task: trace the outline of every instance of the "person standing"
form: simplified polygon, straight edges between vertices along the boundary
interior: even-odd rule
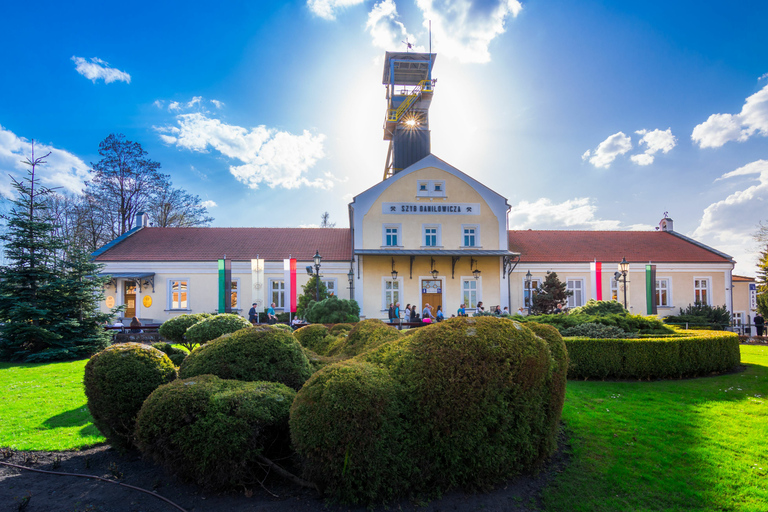
[[[468,316],[467,315],[465,309],[465,305],[466,304],[462,303],[459,308],[457,312],[457,316],[462,317]]]
[[[396,302],[395,305],[395,321],[396,323],[400,323],[400,306],[399,302]]]
[[[429,303],[426,303],[422,312],[422,322],[425,323],[430,323],[436,318],[432,315],[431,311],[431,307]]]
[[[444,314],[442,310],[442,306],[440,305],[438,305],[435,317],[437,322],[440,322],[444,320]]]
[[[275,312],[275,304],[273,301],[267,311],[268,322],[269,324],[273,324],[277,323],[277,318]]]
[[[254,302],[248,313],[249,315],[249,321],[254,325],[258,322],[258,318],[256,310],[256,306],[257,304],[258,303]]]
[[[411,320],[411,307],[410,303],[408,303],[404,311],[404,318],[406,322],[410,322]]]
[[[765,322],[763,317],[759,312],[755,315],[754,319],[754,323],[756,328],[757,336],[763,336],[764,326]]]
[[[394,303],[390,303],[388,311],[388,315],[389,323],[394,323],[395,321],[395,310]]]

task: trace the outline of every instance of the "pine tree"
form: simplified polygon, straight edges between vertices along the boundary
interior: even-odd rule
[[[565,305],[568,297],[574,293],[566,290],[566,285],[560,281],[556,273],[548,271],[541,287],[534,294],[532,298],[531,311],[531,315],[544,314],[550,314],[555,311],[557,304]]]
[[[7,265],[0,269],[0,319],[4,323],[0,328],[0,358],[14,360],[25,359],[30,355],[61,344],[61,335],[52,330],[55,312],[50,309],[52,299],[58,287],[55,254],[63,247],[53,234],[53,224],[47,208],[45,199],[51,194],[51,190],[41,186],[35,174],[37,166],[45,164],[45,159],[50,153],[35,159],[33,145],[31,159],[27,158],[23,163],[29,166],[27,177],[18,180],[11,177],[13,187],[18,194],[9,213],[3,217],[7,222],[7,228],[0,238],[4,242]]]
[[[325,299],[329,296],[326,285],[320,280],[319,287],[320,294],[318,298],[317,293],[317,275],[312,275],[307,284],[303,286],[303,291],[302,295],[298,297],[297,305],[296,316],[303,318],[305,312],[308,308],[311,302],[318,302]]]

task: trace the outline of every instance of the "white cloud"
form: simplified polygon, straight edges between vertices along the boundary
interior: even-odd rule
[[[153,103],[153,105],[159,109],[163,109],[164,107],[164,101],[160,100],[155,100]]]
[[[225,104],[225,103],[215,99],[211,99],[210,101],[217,109],[221,109]]]
[[[166,144],[174,144],[178,147],[199,152],[206,152],[211,148],[226,157],[242,162],[242,165],[230,165],[230,172],[240,181],[255,189],[262,183],[272,188],[279,187],[290,189],[304,185],[322,188],[332,188],[333,180],[326,178],[307,179],[306,173],[324,156],[323,145],[324,135],[313,135],[305,130],[300,136],[259,125],[252,129],[226,124],[217,119],[208,117],[203,113],[177,114],[177,126],[154,127]]]
[[[670,128],[664,131],[657,129],[652,131],[644,130],[635,131],[636,134],[643,135],[637,146],[646,145],[647,148],[644,153],[631,156],[631,160],[639,165],[648,165],[654,162],[654,154],[660,151],[666,154],[674,148],[677,143],[677,139],[672,133]]]
[[[723,175],[715,181],[728,180],[739,177],[746,178],[741,180],[742,185],[733,184],[733,188],[741,188],[729,194],[726,198],[712,204],[705,208],[701,221],[691,236],[732,256],[737,260],[737,273],[754,276],[757,253],[754,252],[752,234],[757,230],[756,226],[759,221],[765,220],[768,209],[768,160],[758,160]]]
[[[692,140],[702,148],[719,147],[730,141],[745,141],[754,135],[768,136],[768,84],[764,88],[747,98],[740,114],[713,114],[704,122],[695,127],[691,136]]]
[[[586,150],[584,154],[583,152],[581,159],[583,160],[581,161],[587,161],[591,155],[591,150]]]
[[[218,205],[215,201],[211,200],[206,200],[201,203],[201,207],[202,206],[206,208],[210,208],[217,207]]]
[[[168,112],[179,112],[192,109],[197,106],[199,110],[206,111],[202,108],[203,96],[194,96],[189,102],[170,101],[168,108]],[[224,104],[216,100],[210,100],[218,108]],[[161,109],[164,102],[157,100],[153,103]]]
[[[71,60],[75,62],[77,72],[95,83],[99,79],[103,79],[107,84],[112,82],[119,81],[130,83],[131,79],[130,75],[126,72],[113,68],[109,67],[107,62],[95,57],[90,59],[90,62],[81,57],[72,56]]]
[[[348,7],[363,3],[364,0],[307,0],[307,5],[310,11],[317,16],[327,20],[334,20],[338,11]]]
[[[768,73],[766,73],[762,75],[758,78],[758,82],[759,81],[763,80],[768,79]]]
[[[582,230],[649,230],[654,228],[649,225],[638,224],[627,226],[622,226],[621,222],[616,220],[601,220],[596,217],[597,208],[590,198],[578,198],[554,204],[549,198],[541,198],[533,202],[523,201],[512,207],[509,214],[509,221],[510,229],[559,229]]]
[[[177,111],[181,110],[181,104],[177,101],[173,101],[171,102],[170,103],[168,109],[169,113],[171,111]]]
[[[402,41],[407,41],[413,44],[416,40],[414,36],[408,33],[403,23],[399,21],[395,3],[393,0],[383,0],[375,5],[368,15],[368,20],[366,24],[366,29],[370,32],[374,46],[387,50],[391,50],[395,48],[402,48]],[[414,47],[414,51],[425,51],[420,47]]]
[[[589,150],[582,155],[583,160],[589,157],[589,162],[596,167],[609,168],[610,164],[619,156],[626,153],[632,149],[631,139],[621,131],[610,136],[598,145],[591,155]]]
[[[455,58],[462,62],[484,63],[490,61],[489,45],[496,37],[505,32],[505,23],[511,17],[516,17],[522,9],[522,4],[517,0],[492,0],[480,2],[473,2],[469,0],[417,0],[416,4],[423,13],[424,27],[428,26],[429,20],[432,20],[433,48],[443,55]]]
[[[36,167],[36,175],[42,184],[50,188],[59,187],[66,191],[74,193],[80,193],[84,187],[84,183],[89,177],[89,166],[76,156],[64,150],[36,142],[34,148],[36,157],[41,157],[47,153],[51,153],[45,160],[46,164]],[[10,175],[18,179],[24,177],[29,167],[21,162],[32,157],[32,143],[27,139],[19,137],[12,132],[0,126],[0,172],[4,176]],[[9,179],[1,179],[0,184],[0,195],[7,197],[16,197]]]

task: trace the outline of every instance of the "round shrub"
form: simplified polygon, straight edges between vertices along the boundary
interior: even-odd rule
[[[570,315],[579,314],[601,316],[615,314],[625,315],[628,313],[625,309],[622,304],[615,300],[609,301],[598,301],[594,299],[589,299],[585,305],[571,309],[569,312]]]
[[[354,325],[350,323],[339,323],[332,326],[330,330],[330,334],[334,335],[338,335],[342,333],[347,333],[353,329]]]
[[[286,324],[277,323],[279,324],[274,324],[270,327],[277,329],[283,330],[287,332],[293,332],[293,328]]]
[[[329,355],[339,353],[349,356],[354,356],[366,351],[377,347],[386,342],[398,339],[402,336],[397,329],[377,319],[367,319],[357,323],[347,336],[346,342],[342,345],[338,345],[336,350]]]
[[[95,425],[112,445],[120,449],[130,448],[133,444],[134,427],[137,414],[143,402],[158,386],[168,383],[176,378],[176,368],[167,355],[157,349],[136,343],[125,343],[111,346],[91,357],[85,367],[84,376],[84,385],[89,409]]]
[[[407,423],[403,417],[404,407],[398,386],[387,371],[368,363],[351,360],[329,366],[316,373],[300,391],[291,408],[290,426],[293,445],[305,458],[305,475],[336,499],[350,503],[369,503],[393,498],[399,490],[406,487],[411,465],[403,444],[407,436]]]
[[[165,321],[160,327],[158,332],[163,338],[176,343],[181,343],[185,341],[185,334],[188,328],[200,321],[204,319],[213,316],[207,313],[200,313],[198,314],[183,314]]]
[[[595,323],[585,323],[569,328],[563,329],[561,335],[567,337],[577,337],[600,338],[626,338],[632,336],[619,327],[606,325]]]
[[[298,390],[311,375],[313,370],[301,346],[291,334],[279,329],[270,328],[264,329],[249,327],[212,341],[199,347],[187,356],[179,369],[180,378],[188,378],[205,374],[211,374],[223,379],[232,379],[246,381],[267,381],[278,382]]]
[[[177,367],[181,365],[181,363],[184,359],[187,356],[188,352],[184,350],[173,346],[172,344],[164,342],[158,342],[151,345],[155,348],[166,354]]]
[[[508,477],[537,470],[554,450],[557,425],[565,389],[566,362],[562,339],[545,327],[540,336],[518,322],[491,317],[453,319],[417,329],[412,335],[396,339],[358,356],[350,362],[333,364],[323,369],[299,391],[292,413],[291,425],[294,444],[332,497],[345,501],[373,502],[410,493],[438,494],[455,487],[485,489]],[[376,427],[382,434],[373,433],[356,438],[356,431],[362,424],[367,429],[375,415],[361,404],[353,407],[346,393],[320,392],[333,387],[325,377],[357,363],[368,363],[385,374],[375,374],[366,366],[356,367],[338,378],[385,388],[386,400],[369,390],[371,405],[381,416]],[[311,424],[310,413],[298,418],[297,411],[306,404],[317,409],[334,408],[341,419],[336,422],[332,416]],[[368,469],[354,475],[347,473],[352,456],[365,460]],[[376,450],[379,442],[386,442],[393,450]],[[359,416],[346,417],[344,411],[349,405],[351,413]],[[367,487],[366,482],[388,482]]]
[[[186,334],[186,338],[195,343],[202,344],[226,334],[251,326],[251,324],[244,318],[236,314],[219,314],[204,319],[188,328]]]
[[[312,324],[300,328],[295,331],[294,335],[301,345],[321,355],[326,355],[326,353],[320,349],[328,347],[321,347],[323,338],[329,335],[329,331],[327,327],[321,324]]]
[[[137,443],[142,452],[164,466],[171,472],[207,488],[222,489],[263,479],[265,475],[259,464],[259,456],[270,456],[276,449],[283,456],[288,448],[288,420],[290,406],[296,393],[282,384],[270,382],[246,382],[220,379],[209,374],[184,380],[178,380],[155,390],[147,399],[139,412],[136,428]]]

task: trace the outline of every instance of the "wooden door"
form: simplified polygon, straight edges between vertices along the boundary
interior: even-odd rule
[[[126,306],[124,313],[124,317],[131,319],[136,315],[136,283],[131,281],[126,281],[124,291],[124,303]]]
[[[439,280],[422,280],[422,299],[421,303],[422,307],[422,311],[425,304],[429,303],[431,307],[432,316],[436,316],[437,307],[442,305],[442,282]]]

